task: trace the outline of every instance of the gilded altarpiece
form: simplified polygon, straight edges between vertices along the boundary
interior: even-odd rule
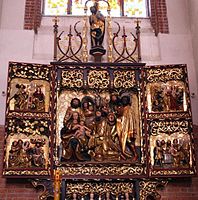
[[[149,67],[142,64],[89,63],[85,64],[69,63],[52,63],[52,65],[44,65],[10,62],[8,74],[8,90],[6,116],[5,152],[4,161],[4,175],[50,175],[50,169],[56,167],[62,171],[62,175],[68,178],[81,177],[118,177],[123,178],[153,176],[159,177],[164,176],[191,175],[195,173],[195,164],[192,131],[192,120],[187,75],[187,69],[185,65],[154,66]]]
[[[70,199],[78,197],[86,198],[86,195],[104,199],[124,198],[143,199],[150,195],[159,196],[155,191],[158,184],[164,185],[168,182],[163,178],[192,176],[196,174],[192,129],[192,121],[186,65],[146,66],[142,63],[72,63],[54,62],[49,65],[9,62],[6,117],[4,159],[3,176],[11,178],[15,177],[26,178],[53,178],[54,169],[58,170],[63,180],[65,191],[62,191],[63,198]],[[46,180],[46,184],[51,188],[45,195],[53,195],[51,182]],[[161,182],[152,178],[161,178]],[[37,183],[43,184],[41,179]]]

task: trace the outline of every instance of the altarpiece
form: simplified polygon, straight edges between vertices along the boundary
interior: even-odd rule
[[[107,52],[102,45],[104,34],[104,18],[100,15],[96,16],[98,7],[94,3],[90,23],[94,23],[95,17],[100,20],[100,31],[90,24],[91,44],[90,55],[94,56],[94,62],[88,62],[87,43],[85,36],[87,32],[86,25],[81,34],[77,28],[78,22],[73,27],[79,42],[72,45],[74,40],[71,26],[67,36],[68,46],[64,50],[61,45],[63,32],[58,36],[58,24],[56,19],[54,26],[55,43],[54,54],[55,61],[47,65],[29,63],[9,62],[8,85],[6,109],[6,119],[3,175],[8,178],[34,178],[39,180],[33,181],[33,185],[42,184],[48,179],[54,179],[54,170],[58,170],[62,178],[61,199],[146,199],[150,195],[154,198],[160,198],[155,190],[157,185],[166,185],[167,178],[192,176],[196,173],[192,129],[192,118],[186,65],[170,65],[148,66],[140,61],[140,32],[139,21],[137,20],[136,33],[132,33],[130,41],[134,41],[132,53],[130,53],[127,44],[127,36],[124,27],[122,36],[118,36],[121,28],[119,24],[115,23],[118,29],[109,40]],[[110,16],[107,16],[107,24],[108,34],[112,33]],[[47,193],[42,195],[45,199],[53,193],[52,185]],[[107,53],[108,62],[101,62],[102,57]],[[122,40],[123,46],[117,48],[117,40]],[[87,24],[88,17],[86,15],[82,23]]]

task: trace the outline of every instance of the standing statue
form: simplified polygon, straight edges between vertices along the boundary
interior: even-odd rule
[[[91,48],[101,46],[102,48],[103,38],[104,40],[105,26],[105,18],[98,9],[98,3],[96,2],[90,9],[91,13],[92,13],[90,17],[89,16],[90,27],[91,43]]]

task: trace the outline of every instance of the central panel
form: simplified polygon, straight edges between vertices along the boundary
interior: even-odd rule
[[[89,175],[96,176],[106,176],[111,177],[118,176],[130,178],[130,176],[134,177],[146,174],[145,169],[145,149],[143,142],[142,124],[143,106],[140,102],[143,97],[142,88],[140,79],[141,66],[135,66],[127,64],[126,66],[99,66],[93,66],[71,65],[71,63],[62,67],[57,65],[58,83],[57,87],[56,135],[56,146],[57,152],[56,165],[62,170],[63,176],[69,177],[78,176],[84,177]]]

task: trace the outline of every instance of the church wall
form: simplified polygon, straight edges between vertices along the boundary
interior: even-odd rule
[[[3,0],[0,0],[0,27],[1,25],[1,21],[2,9],[2,4]]]
[[[23,28],[24,14],[25,4],[25,0],[15,0],[13,3],[13,0],[3,0],[2,7],[2,12],[1,25],[1,29],[18,30],[22,30]]]
[[[0,36],[0,72],[1,76],[0,83],[0,108],[0,113],[2,113],[0,117],[0,124],[3,125],[5,120],[5,104],[6,98],[1,92],[6,91],[7,69],[9,60],[10,61],[42,63],[48,63],[53,60],[53,25],[52,18],[46,17],[43,18],[41,27],[39,28],[37,36],[33,30],[23,30],[24,20],[24,16],[25,0],[16,0],[13,7],[13,0],[3,0],[2,9]],[[188,4],[188,0],[167,0],[167,8],[170,34],[160,34],[156,38],[150,24],[149,19],[142,20],[141,25],[141,38],[142,62],[146,62],[147,65],[162,64],[170,64],[183,63],[188,65],[188,69],[191,93],[197,93],[197,80],[194,61],[193,54],[193,47],[189,22],[189,10],[186,8]],[[67,31],[70,24],[74,24],[74,22],[78,20],[78,17],[65,17],[61,18],[59,24]],[[197,94],[194,99],[192,97],[192,102],[193,118],[194,124],[198,124],[198,113]],[[123,18],[121,19],[116,18],[115,20],[125,25],[128,32],[132,26],[135,27],[134,22],[130,19]]]
[[[198,1],[196,0],[189,0],[189,14],[190,18],[189,22],[191,27],[190,26],[191,30],[192,39],[193,51],[195,65],[196,75],[198,78],[198,58],[197,54],[198,50],[198,25],[197,21],[198,17]],[[196,102],[198,105],[198,100],[196,97]],[[197,95],[198,90],[195,95],[196,95],[197,98],[198,93]],[[197,78],[197,82],[198,84],[198,80]]]

